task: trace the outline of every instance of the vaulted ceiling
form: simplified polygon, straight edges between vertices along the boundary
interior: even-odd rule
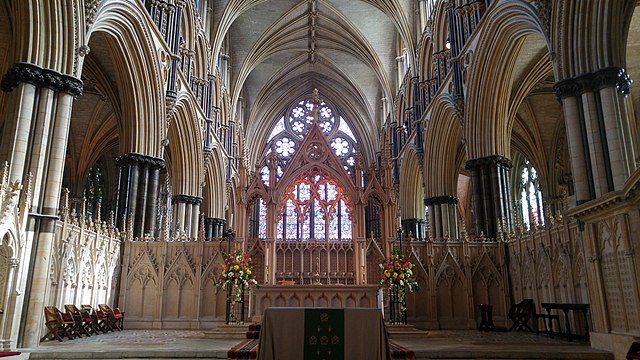
[[[284,0],[272,1],[256,0],[230,1],[215,1],[213,6],[214,22],[218,24],[214,54],[228,54],[231,67],[230,88],[232,107],[239,100],[245,106],[246,120],[244,127],[247,134],[265,135],[285,107],[302,97],[309,96],[314,88],[318,89],[321,97],[335,104],[345,113],[360,136],[372,136],[375,140],[383,119],[381,112],[383,98],[388,99],[388,104],[397,90],[398,74],[396,57],[401,54],[404,47],[410,52],[414,51],[416,39],[414,26],[415,0]],[[228,37],[228,42],[223,43],[221,33]]]

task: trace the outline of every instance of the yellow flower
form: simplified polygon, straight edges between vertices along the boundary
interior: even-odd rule
[[[407,271],[409,275],[412,275],[413,273],[411,269],[408,269]]]
[[[246,272],[247,275],[250,275],[251,274],[251,270],[249,269],[247,269]]]
[[[238,265],[234,265],[233,268],[235,271],[239,270],[239,266]]]
[[[404,279],[405,275],[402,273],[400,273],[399,277],[400,279]]]
[[[398,273],[396,271],[395,273],[394,271],[393,276],[394,279],[398,277]]]
[[[384,273],[385,277],[388,278],[392,275],[391,274],[389,270],[385,270]]]

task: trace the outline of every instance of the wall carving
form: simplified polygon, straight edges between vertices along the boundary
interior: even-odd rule
[[[108,222],[99,222],[91,218],[77,214],[75,209],[69,206],[68,191],[65,191],[60,212],[60,220],[56,222],[49,277],[51,286],[46,303],[62,308],[66,304],[73,304],[77,305],[88,304],[95,306],[105,303],[111,306],[116,306],[117,291],[119,284],[121,235],[115,227],[112,215]],[[85,202],[81,202],[81,214],[85,214]],[[100,218],[99,210],[95,219]]]
[[[159,241],[129,241],[125,244],[120,301],[127,314],[127,328],[164,329],[210,329],[225,321],[226,291],[214,285],[219,274],[224,255],[228,253],[228,243],[219,238],[210,241],[173,242]]]

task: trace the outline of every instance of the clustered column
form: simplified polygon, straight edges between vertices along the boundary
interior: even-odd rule
[[[80,79],[29,63],[15,63],[4,76],[0,87],[8,93],[6,114],[0,147],[0,161],[8,161],[10,165],[9,181],[24,181],[30,173],[33,177],[32,202],[28,216],[26,240],[27,247],[26,266],[21,270],[30,275],[25,283],[24,302],[20,331],[21,345],[27,347],[37,346],[42,325],[42,309],[50,287],[49,276],[52,246],[62,183],[73,98],[82,94],[83,85]]]
[[[457,208],[458,201],[457,197],[451,196],[437,196],[435,197],[425,198],[424,203],[428,208],[428,221],[433,239],[441,240],[446,238],[453,239],[458,239]]]
[[[475,235],[478,236],[482,232],[487,238],[495,238],[499,229],[506,231],[510,231],[513,227],[511,204],[512,204],[509,183],[509,174],[512,167],[512,161],[500,155],[494,155],[490,156],[466,161],[466,169],[471,172],[472,190],[472,206],[474,214],[474,225]]]
[[[199,210],[202,201],[201,197],[186,195],[175,195],[172,197],[173,213],[173,228],[176,233],[184,233],[191,239],[197,239],[198,235]]]
[[[210,218],[205,218],[205,237],[207,241],[210,241],[211,239],[223,237],[224,229],[226,223],[226,219],[220,218],[208,217]]]
[[[403,233],[406,234],[407,239],[421,240],[419,241],[425,240],[425,220],[420,218],[409,218],[407,219],[402,219],[401,221]]]
[[[117,225],[132,231],[134,237],[141,237],[148,235],[155,237],[156,233],[156,212],[158,199],[160,171],[165,165],[163,159],[135,153],[129,153],[118,158],[116,162],[119,168],[118,187],[118,193],[116,201],[116,217]]]
[[[625,181],[635,169],[635,151],[632,140],[632,133],[625,98],[629,91],[631,81],[625,70],[619,67],[610,67],[595,72],[564,80],[555,84],[554,89],[563,106],[577,203],[579,204],[596,198],[608,192],[621,189]]]

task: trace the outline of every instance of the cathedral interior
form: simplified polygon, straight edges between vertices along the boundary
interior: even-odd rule
[[[492,304],[494,324],[510,327],[509,309],[524,299],[532,299],[539,313],[541,303],[590,304],[588,323],[591,347],[611,351],[619,360],[640,333],[640,125],[634,109],[640,106],[640,90],[632,84],[640,72],[640,10],[629,0],[0,0],[0,344],[3,350],[36,345],[44,332],[44,305],[105,304],[125,309],[128,329],[212,329],[225,323],[226,295],[216,284],[225,255],[240,249],[253,258],[258,284],[246,312],[256,317],[269,306],[375,306],[381,274],[379,264],[396,250],[411,259],[420,290],[406,295],[407,322],[418,329],[476,329],[481,321],[480,304]]]

